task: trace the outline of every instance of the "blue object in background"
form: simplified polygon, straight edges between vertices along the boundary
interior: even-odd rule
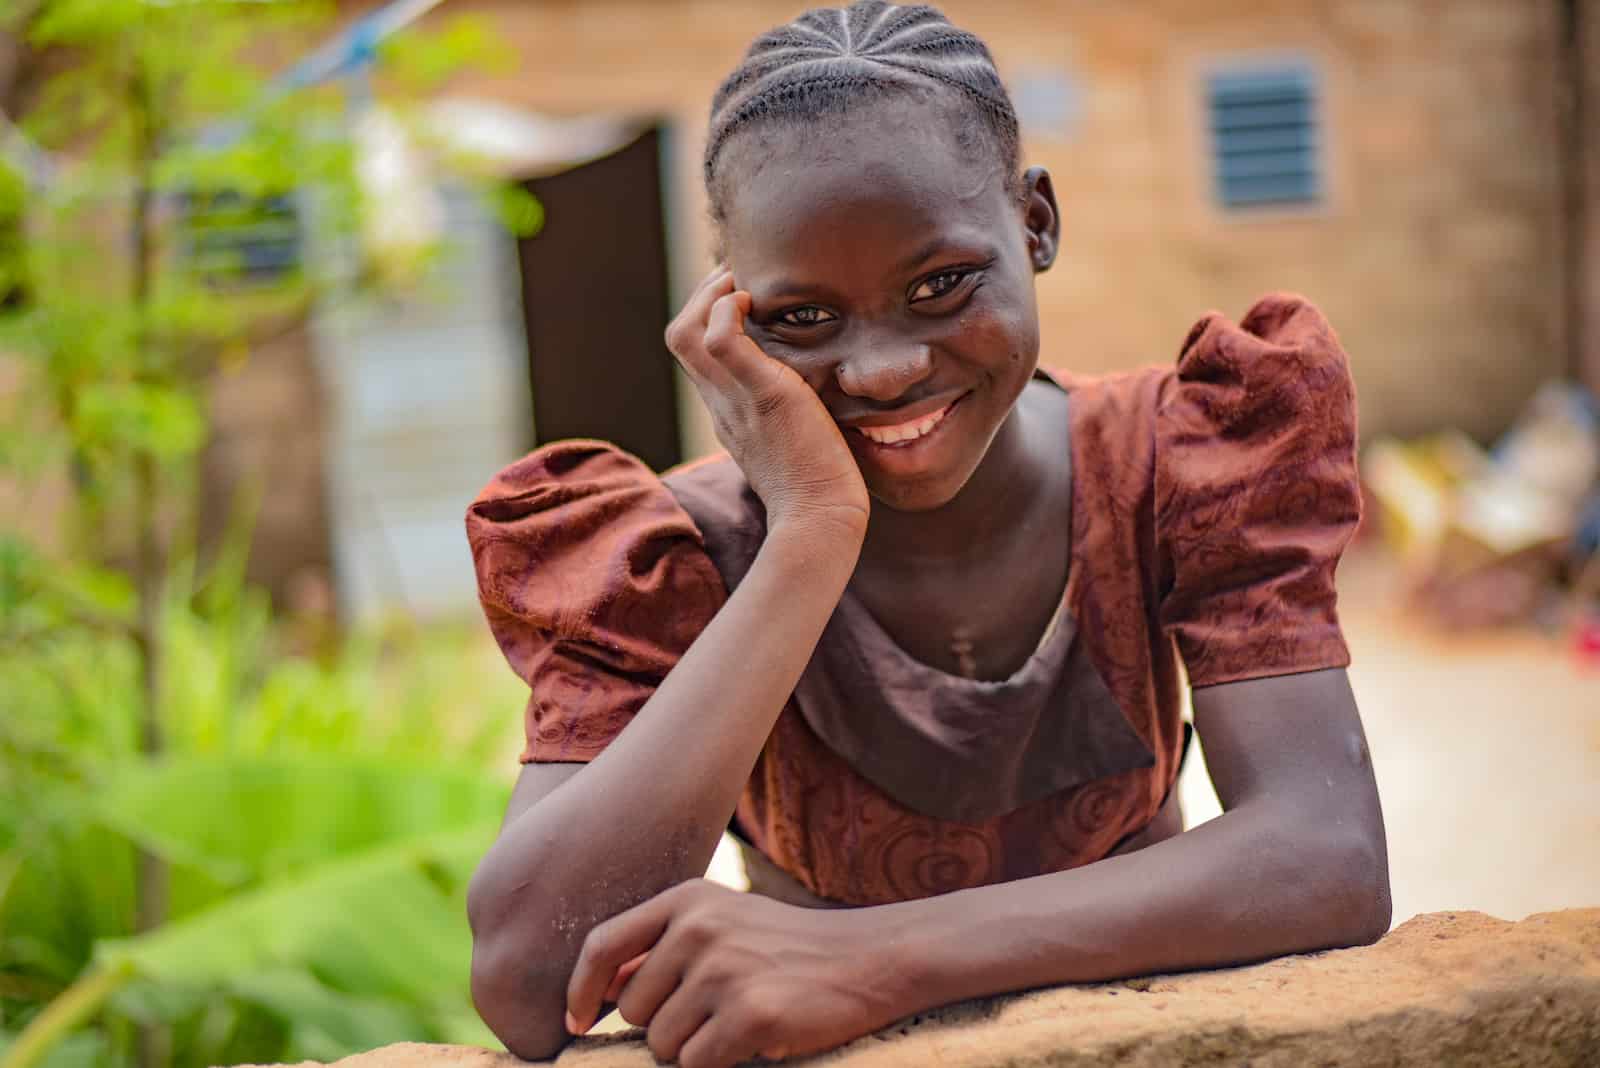
[[[1581,560],[1589,558],[1600,552],[1600,490],[1589,498],[1580,514],[1574,538],[1574,546],[1577,558]]]
[[[1215,72],[1207,78],[1208,114],[1214,158],[1213,167],[1217,197],[1229,209],[1316,204],[1323,198],[1317,76],[1308,63],[1292,62]]]

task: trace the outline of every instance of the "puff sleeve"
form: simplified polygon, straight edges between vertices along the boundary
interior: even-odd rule
[[[1180,354],[1177,373],[1157,411],[1155,493],[1157,544],[1163,579],[1161,622],[1175,639],[1194,686],[1346,666],[1350,658],[1336,616],[1334,568],[1359,523],[1361,500],[1355,456],[1357,408],[1347,358],[1325,317],[1304,299],[1280,294],[1259,301],[1237,326],[1215,313],[1195,324]]]
[[[705,551],[700,531],[660,480],[640,461],[607,443],[570,440],[543,447],[501,471],[468,507],[466,523],[482,607],[492,632],[511,667],[531,688],[525,714],[526,743],[521,762],[586,762],[597,756],[633,717],[726,599],[722,580]]]

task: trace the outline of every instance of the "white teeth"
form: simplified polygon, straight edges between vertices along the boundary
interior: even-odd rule
[[[857,428],[867,439],[880,444],[894,444],[919,438],[925,435],[941,422],[951,407],[947,406],[938,411],[913,422],[887,427],[861,427]]]

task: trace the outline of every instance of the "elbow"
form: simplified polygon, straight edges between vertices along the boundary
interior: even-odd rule
[[[515,906],[499,887],[492,852],[470,881],[466,908],[473,938],[471,992],[474,1007],[484,1022],[509,1051],[524,1060],[537,1061],[554,1058],[572,1037],[565,1028],[565,1001],[570,962],[565,967],[546,936],[551,924],[540,924],[535,909]]]
[[[1337,835],[1335,841],[1325,843],[1320,864],[1322,911],[1327,923],[1326,937],[1328,948],[1344,948],[1374,944],[1388,931],[1392,918],[1392,904],[1385,837],[1380,826],[1377,830]]]
[[[1271,889],[1270,955],[1311,952],[1369,945],[1379,940],[1389,929],[1392,911],[1386,842],[1381,820],[1330,818],[1330,814],[1298,806],[1278,809],[1263,822],[1252,853],[1258,860],[1245,877],[1252,888]],[[1249,903],[1262,899],[1243,894],[1246,914],[1264,915]]]
[[[509,1051],[526,1061],[552,1060],[571,1039],[564,1025],[565,982],[552,983],[546,969],[531,964],[526,947],[512,947],[505,936],[475,934],[472,959],[471,992],[475,1009],[484,1022]]]

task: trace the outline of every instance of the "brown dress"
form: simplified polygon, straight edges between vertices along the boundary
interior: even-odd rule
[[[1214,314],[1192,328],[1174,370],[1154,369],[1093,379],[1052,378],[1069,393],[1072,507],[1062,524],[1072,557],[1061,607],[1030,660],[1007,680],[985,681],[950,676],[910,658],[847,590],[765,745],[735,812],[734,829],[779,869],[824,900],[852,904],[886,903],[1056,871],[1098,860],[1152,821],[1176,778],[1184,735],[1179,654],[1194,686],[1344,666],[1350,661],[1335,614],[1334,568],[1359,519],[1354,396],[1345,356],[1322,314],[1297,297],[1273,296],[1258,303],[1237,326]],[[498,474],[468,510],[467,525],[487,621],[512,667],[530,686],[523,762],[588,762],[621,732],[747,572],[764,535],[764,511],[732,460],[718,456],[657,477],[636,459],[603,442],[567,441],[540,448]]]

